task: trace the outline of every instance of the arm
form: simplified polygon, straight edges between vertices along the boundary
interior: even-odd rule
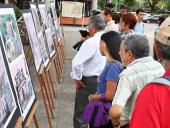
[[[116,91],[117,83],[113,81],[107,81],[106,86],[106,92],[104,97],[104,101],[112,101],[113,98]],[[92,101],[99,101],[101,94],[93,94],[95,95],[92,94],[90,98],[91,98]]]

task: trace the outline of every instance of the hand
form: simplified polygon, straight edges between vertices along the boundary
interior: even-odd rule
[[[80,80],[75,80],[76,89],[77,93],[81,88],[85,87],[84,83]]]

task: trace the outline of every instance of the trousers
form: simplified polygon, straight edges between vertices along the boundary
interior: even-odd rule
[[[76,93],[75,101],[74,112],[73,122],[74,128],[87,128],[88,126],[88,124],[84,124],[82,120],[82,116],[85,108],[89,101],[88,102],[88,97],[90,94],[94,94],[96,92],[97,88],[97,76],[92,76],[90,77],[82,77],[82,81],[85,85],[85,87],[81,89],[77,92]]]

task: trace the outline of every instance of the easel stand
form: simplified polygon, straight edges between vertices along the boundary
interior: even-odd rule
[[[36,101],[30,114],[24,127],[25,128],[29,128],[31,124],[32,120],[34,120],[35,126],[36,128],[40,128],[36,115],[36,111],[38,107],[38,101]],[[21,117],[19,117],[17,122],[15,126],[15,128],[20,128],[22,126],[23,118]]]
[[[23,120],[23,118],[21,117],[19,117],[15,126],[15,128],[20,128],[22,124]]]
[[[38,107],[38,101],[36,101],[31,112],[25,125],[25,128],[29,128],[32,121],[33,120],[34,120],[35,126],[36,128],[40,128],[36,115],[36,111]]]
[[[51,100],[49,96],[45,81],[43,75],[44,77],[45,71],[46,73],[45,68],[43,64],[39,72],[38,77],[40,84],[40,86],[44,102],[47,116],[49,125],[50,128],[52,128],[51,118],[54,118],[54,114],[52,108]]]

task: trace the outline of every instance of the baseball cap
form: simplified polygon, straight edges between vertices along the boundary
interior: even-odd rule
[[[156,39],[161,43],[165,45],[170,45],[170,17],[166,18],[164,22],[161,24],[160,29],[160,30],[157,35]]]

